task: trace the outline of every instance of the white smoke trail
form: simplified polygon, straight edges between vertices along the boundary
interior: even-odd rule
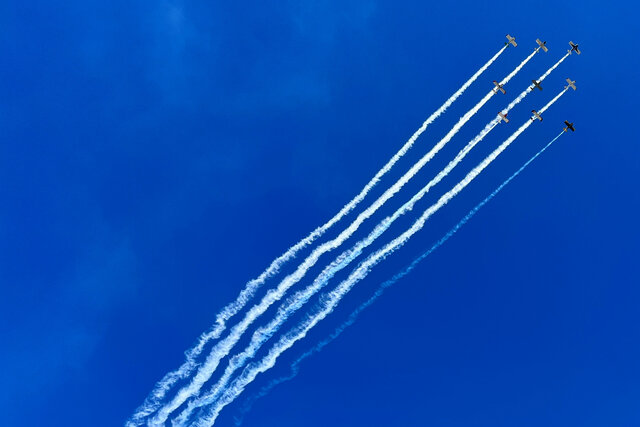
[[[349,202],[333,217],[329,221],[317,228],[305,238],[291,247],[283,254],[273,261],[270,265],[259,277],[248,282],[235,301],[223,308],[216,318],[214,327],[200,337],[196,345],[185,353],[187,359],[178,369],[167,374],[157,383],[152,392],[145,401],[136,411],[127,424],[128,427],[141,425],[143,420],[157,410],[161,401],[176,382],[189,376],[197,364],[196,360],[208,342],[218,338],[226,328],[226,322],[243,308],[266,280],[276,274],[284,263],[295,257],[296,253],[312,243],[357,206],[381,179],[409,150],[426,128],[449,108],[481,74],[489,68],[505,50],[506,46],[501,49],[471,77],[440,107],[433,113],[428,118],[400,149],[376,174],[365,186],[358,195]]]
[[[354,221],[334,239],[319,246],[302,262],[294,272],[288,276],[274,289],[269,290],[261,302],[251,308],[242,321],[231,329],[228,337],[217,343],[189,385],[180,389],[174,398],[160,409],[155,417],[151,420],[150,425],[162,425],[171,413],[180,406],[190,397],[199,392],[202,386],[211,376],[219,364],[220,360],[227,355],[253,321],[268,309],[273,303],[277,301],[315,265],[321,255],[338,247],[354,233],[364,221],[370,217],[387,201],[392,197],[428,162],[447,144],[460,129],[494,94],[492,89],[484,98],[463,116],[445,136],[406,173],[380,196],[375,202],[364,211],[360,213]],[[534,51],[513,71],[500,83],[505,85],[538,51]]]
[[[354,310],[344,322],[333,331],[330,335],[302,354],[291,364],[291,371],[288,375],[272,380],[257,393],[249,398],[241,407],[239,416],[235,418],[235,426],[241,426],[244,416],[250,411],[255,401],[265,396],[278,385],[291,380],[295,378],[299,372],[300,364],[309,357],[320,352],[325,347],[339,337],[347,328],[355,323],[361,313],[383,295],[386,289],[390,287],[413,271],[421,262],[453,236],[458,231],[484,206],[491,200],[543,153],[561,136],[566,132],[563,131],[553,139],[519,168],[489,195],[476,206],[428,250],[412,261],[408,266],[388,280],[382,283],[373,295]]]
[[[350,289],[367,275],[370,269],[402,246],[417,232],[421,229],[430,216],[446,204],[471,182],[521,134],[532,124],[532,118],[526,122],[457,184],[440,198],[437,203],[428,208],[418,220],[406,231],[379,250],[371,255],[353,271],[347,279],[340,283],[338,287],[323,297],[321,303],[324,307],[319,312],[310,316],[290,332],[282,337],[274,346],[263,360],[256,364],[250,364],[214,405],[208,415],[197,422],[197,426],[212,426],[222,408],[231,403],[258,374],[273,367],[277,358],[297,341],[305,337],[309,330],[328,315]],[[567,89],[565,89],[540,110],[540,115],[545,111],[565,93]]]
[[[214,402],[227,384],[233,373],[255,354],[267,340],[271,338],[284,322],[316,293],[338,272],[344,268],[387,229],[395,219],[412,209],[416,202],[420,200],[430,189],[450,173],[464,158],[500,121],[500,116],[496,116],[474,139],[470,141],[444,169],[408,202],[383,224],[375,229],[368,237],[359,242],[351,249],[343,253],[320,274],[313,284],[303,291],[296,294],[285,304],[279,308],[277,316],[267,325],[258,329],[253,335],[249,346],[241,353],[232,358],[222,377],[207,394],[189,403],[185,409],[175,421],[176,425],[183,425],[196,407],[208,405]],[[534,86],[530,86],[513,101],[502,111],[505,115],[528,95]],[[540,77],[539,82],[543,81],[564,59],[564,57]]]
[[[502,113],[506,115],[509,111],[523,99],[529,93],[534,90],[535,86],[531,84],[527,89],[520,94],[517,98],[508,105],[506,109],[502,110]],[[541,83],[571,54],[567,53],[544,73],[544,74],[539,77],[538,82]]]
[[[521,64],[512,71],[508,76],[503,79],[500,83],[501,86],[507,83],[525,66],[527,62],[529,62],[538,51],[540,49],[535,49],[525,60],[521,62]]]
[[[477,144],[485,138],[489,133],[500,121],[500,116],[497,116],[473,139],[457,154],[455,158],[424,187],[382,224],[377,227],[372,233],[349,250],[344,252],[325,268],[312,284],[303,291],[297,293],[288,301],[280,307],[276,316],[268,325],[262,327],[255,331],[248,347],[241,353],[231,358],[230,362],[223,375],[210,391],[203,396],[189,403],[173,423],[184,426],[194,409],[213,403],[227,384],[234,372],[245,364],[248,359],[252,358],[265,342],[273,336],[287,319],[303,305],[326,284],[336,273],[345,268],[384,232],[399,217],[412,209],[419,200],[454,169]],[[531,91],[533,86],[529,86],[503,111],[503,115],[507,113],[526,97]],[[553,66],[541,77],[540,82],[563,61],[561,60]]]

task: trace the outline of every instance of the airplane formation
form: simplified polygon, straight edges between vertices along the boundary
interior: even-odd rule
[[[362,260],[354,270],[333,289],[322,295],[314,308],[292,329],[282,335],[261,360],[256,359],[257,353],[282,328],[289,317],[293,316],[331,281],[389,228],[393,222],[407,213],[436,185],[448,175],[480,141],[501,122],[509,123],[507,116],[511,110],[535,89],[542,90],[542,83],[572,52],[581,53],[577,44],[570,42],[570,49],[542,75],[535,79],[485,126],[441,171],[409,200],[375,227],[370,233],[325,266],[320,274],[302,290],[294,289],[320,260],[322,255],[340,247],[357,231],[361,224],[373,215],[426,165],[491,98],[499,92],[506,94],[505,85],[540,51],[548,52],[547,42],[536,39],[535,48],[513,71],[500,81],[495,80],[485,96],[459,119],[449,132],[367,208],[363,209],[347,227],[331,239],[313,247],[314,241],[357,207],[380,180],[408,151],[422,133],[509,47],[518,45],[515,37],[507,35],[507,43],[436,110],[350,202],[328,221],[276,258],[260,276],[249,281],[238,297],[219,312],[214,326],[199,338],[196,345],[185,352],[186,359],[179,368],[166,374],[127,422],[125,427],[160,426],[170,422],[174,426],[194,425],[212,427],[222,409],[239,397],[257,376],[272,368],[278,357],[307,335],[310,330],[332,312],[343,297],[379,263],[402,246],[425,225],[426,221],[466,187],[530,126],[537,120],[542,121],[546,111],[570,89],[577,90],[576,82],[568,78],[563,90],[541,108],[532,111],[524,123],[432,205],[406,230]],[[291,367],[293,375],[273,380],[268,384],[278,384],[295,376],[300,360],[318,351],[336,337],[355,320],[355,316],[374,301],[382,292],[448,239],[480,209],[560,137],[569,131],[575,132],[574,123],[565,120],[562,130],[480,203],[430,249],[418,258],[405,270],[384,283],[372,298],[363,303],[332,335],[294,361]],[[298,252],[309,246],[314,249],[295,270],[287,275],[258,302],[249,304],[259,287],[265,285],[269,277],[277,275],[285,263],[296,258]],[[281,300],[281,304],[274,318],[265,325],[257,326],[255,322]],[[246,349],[233,355],[242,345],[243,335],[252,335]],[[246,312],[238,324],[232,317]],[[216,381],[208,392],[204,388],[210,381]],[[225,359],[229,361],[223,372],[219,372]],[[268,385],[258,396],[264,395],[273,385]],[[228,325],[230,331],[223,335]]]
[[[568,51],[569,55],[575,52],[579,55],[581,52],[578,44],[569,41],[570,47],[571,47]],[[499,91],[506,95],[506,91],[498,81],[493,80],[494,87],[493,92],[497,94]],[[536,51],[541,49],[545,52],[549,52],[546,46],[546,42],[536,38],[536,43],[539,45]],[[505,46],[511,45],[517,47],[516,38],[508,34],[506,36],[508,42],[505,42]],[[573,81],[569,78],[566,79],[567,85],[563,87],[566,89],[571,88],[577,91],[576,81]],[[562,129],[566,133],[568,130],[575,131],[574,124],[567,121],[563,121],[566,126]],[[532,110],[533,115],[530,120],[535,121],[537,118],[540,122],[543,120],[542,115],[535,110]],[[507,114],[500,111],[498,114],[501,120],[508,124],[509,121]],[[531,89],[535,88],[542,90],[541,82],[534,79],[532,81],[533,86]]]

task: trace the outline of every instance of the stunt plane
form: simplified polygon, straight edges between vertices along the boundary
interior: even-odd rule
[[[569,122],[565,120],[564,122],[566,126],[563,130],[564,132],[568,132],[566,131],[571,130],[573,132],[575,131],[574,124],[575,123],[569,123]]]
[[[517,43],[515,41],[515,37],[511,37],[508,33],[506,36],[506,37],[508,40],[508,42],[505,42],[505,45],[508,45],[510,42],[515,48],[517,45]]]
[[[571,50],[570,48],[569,53],[572,53],[574,51],[578,54],[580,54],[581,53],[578,47],[578,44],[574,44],[571,40],[569,43],[571,47]]]
[[[571,79],[567,78],[566,80],[568,84],[569,85],[564,87],[566,90],[569,86],[570,87],[574,90],[578,90],[577,89],[575,85],[576,82],[575,81],[571,81]]]
[[[496,87],[496,88],[493,89],[494,93],[497,93],[499,89],[503,94],[507,94],[506,93],[505,89],[504,89],[502,84],[500,84],[496,81],[494,80],[493,82]]]
[[[508,123],[509,121],[506,116],[508,115],[506,114],[504,114],[500,111],[498,114],[505,123]]]
[[[532,110],[532,112],[534,115],[535,116],[530,119],[533,121],[535,121],[536,118],[542,121],[543,119],[539,113],[535,110]]]
[[[532,82],[536,88],[539,88],[537,89],[542,90],[542,88],[540,82],[535,80],[532,80]]]
[[[540,48],[545,52],[549,51],[548,50],[548,48],[546,46],[546,41],[543,42],[539,40],[541,39],[536,39],[537,44],[539,45],[539,50]]]

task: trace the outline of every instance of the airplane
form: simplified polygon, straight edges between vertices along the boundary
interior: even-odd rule
[[[543,119],[539,113],[535,110],[532,110],[532,112],[534,115],[535,116],[530,119],[533,121],[535,121],[536,118],[542,121]]]
[[[568,132],[566,131],[571,130],[573,132],[575,131],[574,124],[575,123],[569,123],[568,121],[564,121],[564,122],[566,126],[563,130],[564,132]]]
[[[539,88],[537,89],[542,90],[542,88],[540,82],[536,80],[532,80],[532,82],[536,88]]]
[[[505,42],[505,45],[508,45],[510,42],[515,48],[517,45],[517,43],[515,41],[515,37],[511,37],[508,33],[506,36],[506,37],[508,40],[508,42]]]
[[[499,89],[503,94],[506,94],[506,92],[502,85],[498,83],[498,82],[494,80],[493,82],[496,87],[496,88],[493,89],[494,93],[497,93]]]
[[[501,111],[497,114],[501,117],[501,120],[504,120],[505,123],[508,123],[509,121],[506,116],[507,116],[508,112],[507,114],[503,114]]]
[[[546,46],[546,41],[543,42],[539,40],[541,39],[536,39],[536,41],[540,48],[545,52],[549,51],[548,50],[548,48]]]
[[[571,81],[571,79],[567,78],[566,80],[568,84],[569,85],[564,87],[566,90],[569,86],[570,87],[574,90],[578,90],[577,89],[575,85],[576,82],[575,81]]]
[[[580,54],[581,53],[578,47],[578,44],[574,44],[571,40],[569,43],[571,46],[571,50],[570,48],[569,53],[572,53],[574,51],[578,54]]]

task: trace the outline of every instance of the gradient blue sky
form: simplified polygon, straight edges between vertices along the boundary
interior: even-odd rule
[[[320,354],[304,362],[300,376],[259,401],[245,419],[245,426],[541,426],[640,426],[639,207],[640,141],[636,127],[638,59],[637,2],[450,2],[344,1],[294,2],[129,1],[71,2],[4,2],[0,4],[0,130],[0,325],[0,425],[109,426],[121,425],[164,373],[181,363],[182,354],[249,279],[258,275],[275,256],[338,211],[441,103],[502,46],[506,32],[518,37],[519,47],[509,49],[423,137],[390,177],[396,177],[438,140],[459,117],[533,49],[536,36],[548,41],[549,53],[540,53],[507,87],[507,96],[496,96],[376,220],[404,201],[513,97],[564,53],[570,39],[581,44],[583,55],[573,55],[511,114],[512,123],[498,127],[440,189],[447,188],[561,88],[565,76],[577,80],[579,91],[567,93],[467,190],[438,214],[421,233],[362,282],[335,313],[248,391],[256,391],[270,379],[286,373],[289,362],[331,331],[382,282],[423,251],[561,129],[563,119],[576,121],[576,133],[564,136],[458,234],[363,315],[359,322]],[[237,404],[224,412],[219,425],[231,425]],[[409,217],[390,230],[390,237],[409,225]],[[437,192],[416,208],[425,209]]]

